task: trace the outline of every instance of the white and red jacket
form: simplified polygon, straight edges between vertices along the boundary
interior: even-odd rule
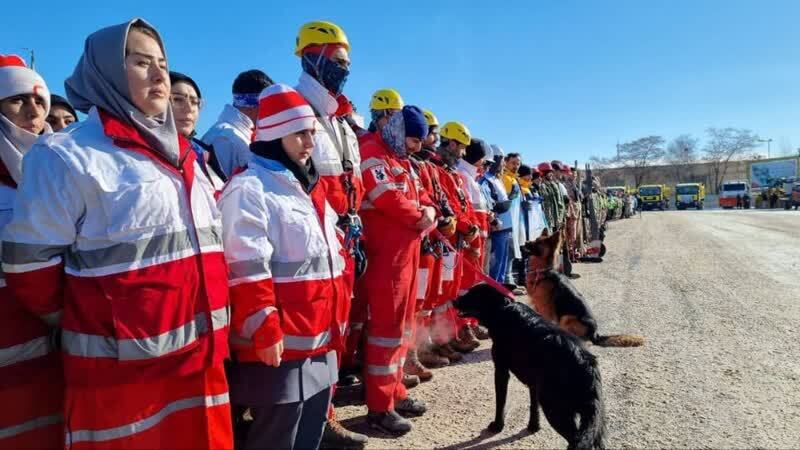
[[[177,169],[147,146],[135,129],[102,112],[92,108],[86,121],[74,125],[67,131],[42,138],[27,155],[14,215],[3,236],[3,267],[9,289],[26,308],[49,323],[61,326],[63,360],[67,383],[91,386],[123,383],[155,377],[190,374],[220,363],[228,354],[228,297],[221,234],[221,218],[213,197],[213,188],[194,160],[195,154],[186,140],[180,137],[181,166]]]
[[[328,202],[336,213],[341,216],[347,213],[349,207],[353,207],[357,212],[362,194],[360,166],[361,162],[358,138],[346,121],[337,119],[335,115],[340,105],[327,89],[307,73],[303,72],[295,89],[300,93],[313,108],[318,117],[315,133],[315,144],[311,154],[314,164],[320,176],[320,181],[324,186]],[[352,182],[356,190],[355,199],[351,198],[344,188],[343,179],[345,175],[342,159],[348,159],[353,165]]]
[[[323,185],[319,184],[308,195],[293,174],[279,162],[253,155],[248,169],[234,176],[223,191],[219,204],[223,217],[223,234],[226,261],[229,267],[229,282],[232,306],[232,346],[239,361],[258,361],[255,350],[271,347],[282,339],[284,347],[283,360],[295,360],[323,354],[332,349],[343,350],[343,339],[348,321],[343,309],[350,296],[342,274],[345,266],[344,253],[336,226],[338,216],[328,203]]]
[[[7,387],[27,382],[45,367],[58,367],[57,355],[54,351],[50,337],[50,330],[47,324],[26,310],[12,295],[11,289],[7,288],[4,272],[0,269],[0,385]],[[12,219],[14,202],[17,190],[16,184],[0,159],[0,234]]]
[[[490,211],[486,200],[477,181],[479,176],[478,168],[462,159],[459,159],[456,169],[463,183],[463,191],[468,202],[472,205],[473,217],[481,230],[481,237],[488,237],[488,220]]]

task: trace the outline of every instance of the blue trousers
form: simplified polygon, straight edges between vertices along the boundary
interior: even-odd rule
[[[490,234],[491,246],[489,276],[493,279],[500,283],[504,283],[508,267],[508,254],[510,247],[509,241],[512,239],[511,228],[506,230],[495,231]]]

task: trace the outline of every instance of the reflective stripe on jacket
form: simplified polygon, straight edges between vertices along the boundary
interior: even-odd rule
[[[282,339],[284,346],[283,360],[301,359],[326,353],[331,347],[341,351],[347,322],[347,317],[336,317],[338,302],[350,300],[343,276],[345,261],[336,226],[337,215],[326,201],[324,187],[318,184],[309,195],[290,171],[278,162],[253,155],[249,169],[234,176],[223,191],[219,204],[223,214],[225,254],[229,269],[232,309],[232,345],[239,361],[258,361],[255,350],[268,348]]]
[[[228,298],[221,235],[221,219],[213,198],[214,189],[195,163],[195,155],[188,142],[180,136],[182,166],[176,168],[148,147],[133,127],[93,108],[86,121],[38,141],[26,158],[16,211],[3,236],[3,266],[10,290],[27,309],[63,328],[62,341],[64,368],[68,383],[93,384],[117,384],[153,376],[194,373],[222,361],[227,355]]]

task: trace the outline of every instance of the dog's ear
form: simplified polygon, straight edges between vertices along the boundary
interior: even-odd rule
[[[540,236],[541,237],[545,237],[549,236],[549,232],[547,228],[544,228]]]
[[[550,236],[546,239],[545,240],[550,247],[555,249],[558,245],[561,239],[561,233],[554,233],[554,234]]]
[[[530,254],[532,254],[533,253],[536,246],[536,245],[535,241],[528,241],[523,244],[522,248],[523,252]]]

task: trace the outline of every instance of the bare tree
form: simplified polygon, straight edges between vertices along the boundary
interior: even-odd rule
[[[615,159],[618,165],[625,168],[630,172],[634,179],[636,187],[640,186],[653,165],[664,157],[665,153],[664,144],[664,139],[660,136],[647,136],[620,145],[618,155]]]
[[[726,174],[730,162],[747,156],[756,146],[759,138],[751,130],[734,128],[730,127],[726,128],[719,128],[711,127],[706,130],[708,137],[708,141],[704,149],[704,159],[710,163],[712,174],[714,178],[714,186],[717,193]]]
[[[601,182],[604,186],[606,184],[609,173],[617,172],[614,169],[614,158],[602,157],[594,155],[589,158],[589,161],[593,170],[593,176],[596,176]]]
[[[699,140],[688,134],[682,134],[671,141],[667,147],[666,154],[666,160],[670,163],[676,183],[683,181],[691,181],[689,180],[683,180],[690,166],[699,159],[698,148],[698,144]]]

